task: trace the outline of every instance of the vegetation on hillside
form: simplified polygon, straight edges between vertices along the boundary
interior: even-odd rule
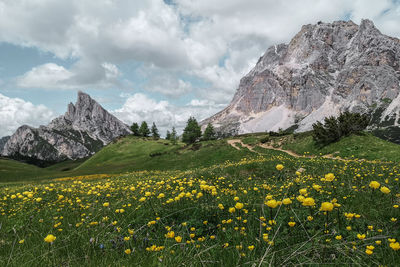
[[[202,134],[201,129],[197,121],[194,117],[190,117],[187,122],[187,124],[183,131],[182,138],[182,142],[186,143],[187,144],[191,144],[199,140]]]
[[[322,146],[330,144],[336,142],[342,138],[354,134],[358,134],[362,132],[368,125],[370,120],[369,116],[366,114],[352,113],[347,111],[342,113],[337,117],[326,117],[323,124],[319,121],[318,121],[312,125],[313,129],[313,137],[316,143]]]
[[[191,168],[184,171],[141,171],[117,176],[97,175],[66,178],[45,182],[13,186],[3,185],[0,191],[0,220],[2,227],[0,238],[4,242],[0,249],[0,265],[20,266],[38,262],[47,266],[116,265],[162,266],[203,265],[207,266],[327,264],[332,265],[396,265],[400,260],[399,205],[400,193],[398,164],[340,161],[318,158],[309,159],[291,157],[279,151],[265,150],[259,155],[249,155],[247,149],[234,150],[248,155],[239,160],[233,160],[202,168]],[[116,144],[115,151],[124,144]]]
[[[357,135],[353,135],[342,138],[340,141],[321,147],[313,140],[312,133],[309,132],[296,135],[289,135],[282,139],[281,143],[283,149],[287,149],[301,155],[327,155],[338,156],[342,158],[351,158],[371,160],[378,160],[385,161],[400,162],[400,146],[396,144],[378,138],[367,132],[363,132]]]

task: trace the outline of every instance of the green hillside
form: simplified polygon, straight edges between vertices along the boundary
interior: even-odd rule
[[[337,142],[321,148],[315,144],[310,132],[300,134],[280,136],[280,137],[269,136],[264,133],[248,134],[233,138],[239,139],[245,144],[256,148],[253,152],[247,149],[237,150],[227,143],[227,139],[203,142],[187,146],[182,143],[174,145],[169,140],[154,140],[150,138],[146,139],[130,136],[121,139],[105,147],[89,159],[62,162],[45,168],[41,168],[9,159],[0,159],[0,181],[7,182],[54,178],[103,173],[114,174],[142,170],[185,170],[210,166],[230,160],[235,161],[247,156],[256,154],[255,150],[262,153],[263,149],[256,147],[263,144],[280,149],[292,151],[300,155],[331,155],[343,158],[353,158],[400,162],[400,146],[396,144],[380,139],[368,133],[346,137]]]
[[[344,138],[337,142],[328,145],[324,147],[317,146],[313,140],[311,133],[307,132],[296,136],[292,135],[282,138],[282,148],[293,151],[299,154],[316,155],[323,155],[332,154],[344,158],[355,158],[371,160],[375,160],[399,162],[400,160],[400,145],[378,138],[369,133],[364,133],[361,135],[352,135]]]
[[[239,160],[247,155],[252,154],[249,150],[238,151],[228,144],[225,140],[221,140],[202,142],[188,146],[182,144],[173,145],[169,140],[156,140],[146,139],[129,136],[118,141],[104,148],[74,170],[75,173],[85,174],[100,173],[117,173],[141,170],[184,170],[214,165],[229,160]]]
[[[284,137],[288,146],[293,136],[269,137],[269,144],[276,146],[275,151],[261,146],[267,140],[265,134],[240,136],[230,140],[203,142],[190,146],[166,144],[164,140],[155,141],[129,137],[110,145],[73,170],[61,171],[73,167],[75,163],[64,162],[41,171],[57,174],[79,175],[85,173],[106,173],[136,170],[147,170],[120,174],[83,176],[47,181],[33,181],[23,184],[0,184],[0,239],[4,242],[0,248],[0,266],[24,266],[36,262],[43,266],[263,266],[297,265],[316,266],[368,266],[372,265],[397,266],[400,260],[399,167],[398,163],[347,161],[327,158],[291,156],[279,150]],[[368,144],[378,150],[373,155],[382,156],[385,148],[398,154],[398,146],[380,146],[380,140],[371,137]],[[349,145],[366,144],[362,136],[332,144],[333,148],[343,148]],[[296,136],[297,140],[307,141],[308,136]],[[26,166],[25,174],[37,168]]]
[[[0,158],[0,181],[12,181],[29,180],[33,177],[45,176],[49,174],[48,170],[29,164],[27,164],[12,160],[4,158]]]
[[[50,166],[46,168],[41,168],[31,164],[24,163],[10,159],[4,158],[0,158],[0,182],[21,182],[29,180],[34,180],[47,179],[51,178],[69,176],[75,174],[72,170],[81,164],[86,160],[83,159],[74,161],[70,160],[58,163]]]
[[[209,166],[229,160],[239,160],[247,155],[254,154],[247,150],[239,151],[235,149],[224,140],[209,141],[187,146],[181,143],[174,145],[169,141],[161,139],[160,140],[146,139],[131,136],[127,136],[105,147],[93,156],[87,160],[67,161],[50,166],[46,168],[42,168],[12,160],[6,159],[0,159],[0,182],[6,182],[53,178],[105,173],[112,174],[143,170],[184,170]]]

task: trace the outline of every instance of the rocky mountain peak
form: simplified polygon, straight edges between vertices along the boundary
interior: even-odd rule
[[[376,34],[380,34],[380,31],[377,29],[372,21],[368,19],[362,19],[360,24],[359,27],[359,31],[362,33],[368,33],[368,32]]]
[[[18,128],[16,132],[9,138],[2,149],[1,154],[7,156],[17,158],[25,158],[56,162],[67,158],[74,159],[86,157],[91,155],[97,151],[103,146],[109,143],[117,137],[127,135],[131,133],[129,127],[108,112],[99,104],[86,93],[79,91],[77,100],[75,104],[70,103],[65,114],[53,120],[46,126],[35,128],[25,125]]]
[[[270,46],[251,71],[241,79],[239,86],[229,106],[222,111],[202,122],[205,126],[210,121],[221,133],[230,134],[269,131],[275,131],[291,127],[297,131],[305,131],[311,129],[312,124],[318,120],[322,120],[327,116],[336,115],[340,112],[346,110],[361,112],[375,112],[375,124],[380,124],[386,121],[391,121],[390,125],[398,125],[400,116],[400,107],[392,103],[400,103],[400,72],[399,68],[400,58],[400,43],[399,39],[383,35],[370,20],[362,20],[360,26],[351,21],[336,21],[332,23],[319,22],[315,24],[304,25],[288,44]]]

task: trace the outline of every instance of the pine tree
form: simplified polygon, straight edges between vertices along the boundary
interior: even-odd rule
[[[150,130],[149,129],[146,121],[143,121],[141,124],[140,128],[139,129],[140,136],[147,137],[149,136],[150,132]]]
[[[140,136],[139,130],[139,126],[135,121],[130,128],[134,136]]]
[[[170,139],[174,145],[178,143],[177,142],[178,138],[177,133],[175,129],[175,127],[173,127],[172,130]]]
[[[168,130],[167,129],[166,136],[166,140],[171,140],[171,132]]]
[[[208,140],[212,140],[216,139],[216,135],[214,129],[214,128],[211,123],[208,123],[208,124],[203,134],[203,140],[207,141]]]
[[[196,120],[194,117],[190,117],[187,122],[187,124],[184,130],[182,137],[182,141],[186,143],[187,144],[191,144],[193,143],[201,137],[201,129]]]
[[[316,143],[322,146],[335,142],[341,139],[342,137],[351,135],[352,134],[359,134],[368,126],[370,119],[369,115],[365,114],[353,113],[347,111],[342,113],[336,118],[332,116],[324,119],[324,125],[319,121],[313,124],[313,137]]]
[[[152,135],[153,139],[159,139],[160,137],[158,130],[154,122],[153,123],[151,130]]]

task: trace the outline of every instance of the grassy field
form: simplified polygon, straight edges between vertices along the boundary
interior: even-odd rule
[[[116,173],[144,170],[184,170],[208,166],[221,163],[227,160],[239,160],[247,155],[252,154],[247,151],[238,151],[227,144],[226,140],[220,140],[207,142],[203,142],[186,147],[182,144],[173,145],[171,142],[164,140],[153,141],[134,137],[127,137],[103,149],[74,170],[78,172],[86,174],[99,173]]]
[[[387,161],[400,162],[400,145],[386,141],[376,137],[369,133],[364,133],[361,135],[354,135],[344,138],[339,141],[323,147],[316,145],[310,132],[296,135],[289,135],[281,137],[275,137],[271,138],[271,142],[277,144],[284,149],[290,150],[301,155],[322,155],[333,154],[334,156],[338,156],[342,158],[357,158],[362,159]]]
[[[400,211],[400,172],[398,163],[379,162],[375,163],[314,158],[292,157],[283,152],[259,148],[252,152],[238,144],[239,151],[222,141],[205,142],[194,147],[165,145],[165,141],[147,141],[131,137],[111,145],[76,168],[64,172],[77,172],[79,176],[37,181],[33,180],[18,184],[0,184],[0,266],[130,266],[195,266],[336,265],[377,265],[396,266],[400,260]],[[76,166],[66,162],[45,171],[58,171]],[[262,135],[244,137],[247,144],[257,145]],[[84,171],[91,172],[97,169],[101,174],[108,170],[108,174],[81,175]],[[113,168],[127,172],[122,174],[112,174]],[[392,152],[398,147],[390,146]],[[377,157],[382,157],[378,149]]]
[[[203,142],[189,146],[185,146],[181,143],[174,145],[169,141],[160,139],[160,140],[145,139],[129,136],[107,146],[90,158],[86,160],[69,161],[63,162],[44,168],[39,168],[33,165],[26,164],[11,160],[5,159],[0,159],[0,182],[9,182],[35,180],[41,180],[50,178],[75,176],[104,173],[112,174],[144,170],[184,170],[210,166],[215,164],[222,163],[227,160],[239,160],[247,155],[253,154],[246,150],[238,151],[226,143],[226,140],[219,140],[207,142]]]

